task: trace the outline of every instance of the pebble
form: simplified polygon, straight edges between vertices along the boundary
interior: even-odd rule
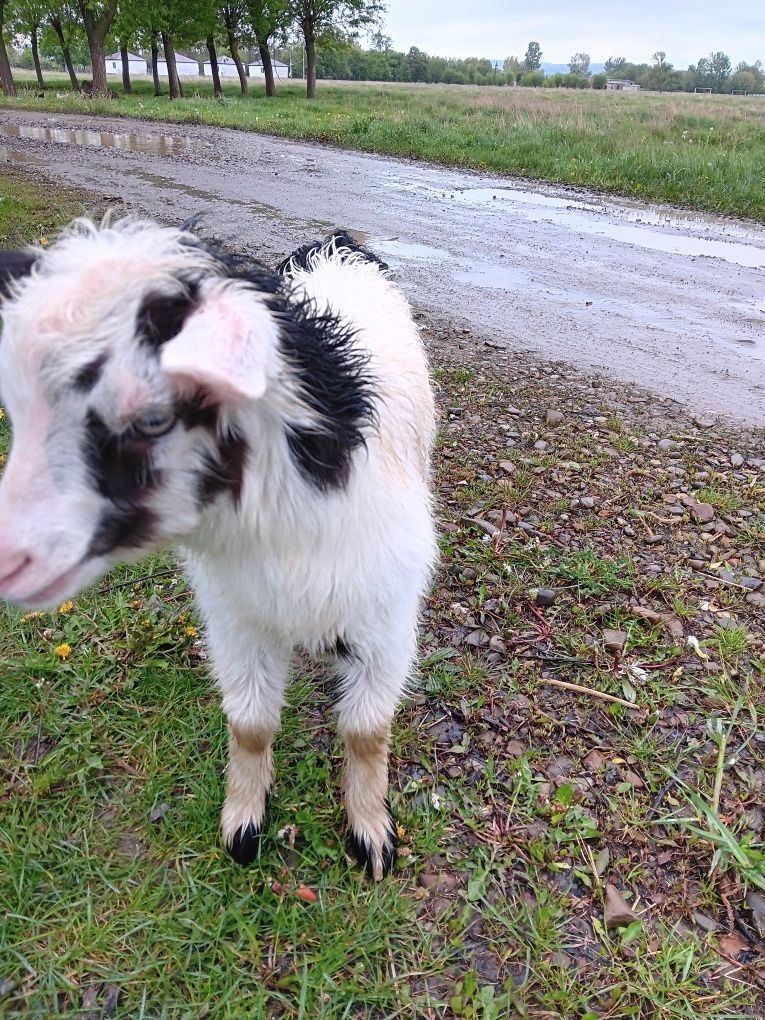
[[[606,927],[611,929],[628,925],[639,919],[629,906],[619,890],[611,884],[606,884],[605,919]]]
[[[537,606],[543,607],[552,606],[558,597],[558,591],[551,589],[540,588],[535,590],[535,594],[533,595],[534,601]]]
[[[550,424],[558,424],[564,420],[564,414],[556,410],[548,409],[545,414],[545,421]]]
[[[588,509],[593,509],[596,504],[596,498],[588,496],[585,496],[580,498],[580,504],[583,508]]]
[[[699,523],[709,523],[715,518],[715,508],[708,504],[702,503],[694,503],[690,508],[692,514]]]
[[[549,448],[549,444],[545,440],[540,440],[534,443],[534,449],[541,452],[545,451]]]
[[[765,938],[765,895],[750,889],[746,897],[746,904],[752,912],[754,922],[761,936]]]
[[[663,451],[668,451],[674,448],[676,444],[672,439],[664,438],[657,444],[659,449]]]
[[[730,458],[731,463],[734,468],[741,467],[744,463],[744,457],[739,453],[733,453]]]
[[[626,632],[608,629],[603,630],[603,637],[605,648],[610,651],[616,653],[621,653],[625,647],[628,637]]]

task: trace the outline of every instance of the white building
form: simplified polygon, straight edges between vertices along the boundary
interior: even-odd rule
[[[148,65],[146,59],[137,55],[128,53],[128,68],[130,75],[146,75],[148,72]],[[105,58],[105,66],[107,75],[122,75],[122,60],[120,52],[117,52],[110,55]]]
[[[289,65],[276,59],[272,59],[272,64],[274,77],[278,79],[286,79],[289,75]],[[253,78],[264,78],[265,76],[262,61],[258,60],[248,64],[248,75]]]
[[[237,78],[238,74],[235,62],[230,56],[222,56],[217,58],[218,71],[221,78]],[[204,70],[203,72],[205,76],[212,76],[212,65],[209,60],[203,64]]]
[[[188,76],[199,76],[199,64],[196,60],[175,52],[176,69],[179,77]],[[158,59],[157,64],[158,73],[160,77],[168,77],[168,73],[167,64],[165,59]]]

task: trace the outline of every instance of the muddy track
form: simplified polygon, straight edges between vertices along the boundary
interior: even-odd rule
[[[595,195],[551,187],[521,188],[520,182],[222,129],[4,110],[0,131],[0,161],[22,165],[27,172],[110,196],[130,209],[172,221],[203,213],[203,231],[272,264],[298,245],[338,227],[352,231],[386,258],[412,301],[470,336],[478,348],[487,341],[506,358],[515,351],[603,375],[618,383],[643,387],[694,412],[722,416],[731,424],[765,425],[765,229],[757,225],[602,199]]]

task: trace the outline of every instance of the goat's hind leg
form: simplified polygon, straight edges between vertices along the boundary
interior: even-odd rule
[[[272,739],[279,726],[288,669],[288,656],[257,653],[248,657],[247,668],[243,671],[241,659],[236,670],[221,668],[223,654],[214,655],[217,676],[222,692],[222,705],[229,722],[229,759],[227,773],[226,796],[221,816],[221,828],[225,846],[235,861],[242,865],[250,864],[257,856],[265,815],[267,799],[273,778]]]

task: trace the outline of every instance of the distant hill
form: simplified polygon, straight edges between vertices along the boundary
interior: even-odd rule
[[[541,62],[541,70],[547,75],[552,75],[558,73],[569,73],[569,68],[568,64],[558,64],[546,62]],[[592,63],[589,70],[593,74],[598,73],[604,70],[604,63]],[[495,59],[491,61],[492,65],[499,70],[503,69],[504,59]]]
[[[560,64],[541,62],[541,69],[547,75],[552,75],[558,73],[569,73],[569,68],[568,64]],[[604,63],[591,63],[590,68],[590,73],[595,74],[604,70]]]

